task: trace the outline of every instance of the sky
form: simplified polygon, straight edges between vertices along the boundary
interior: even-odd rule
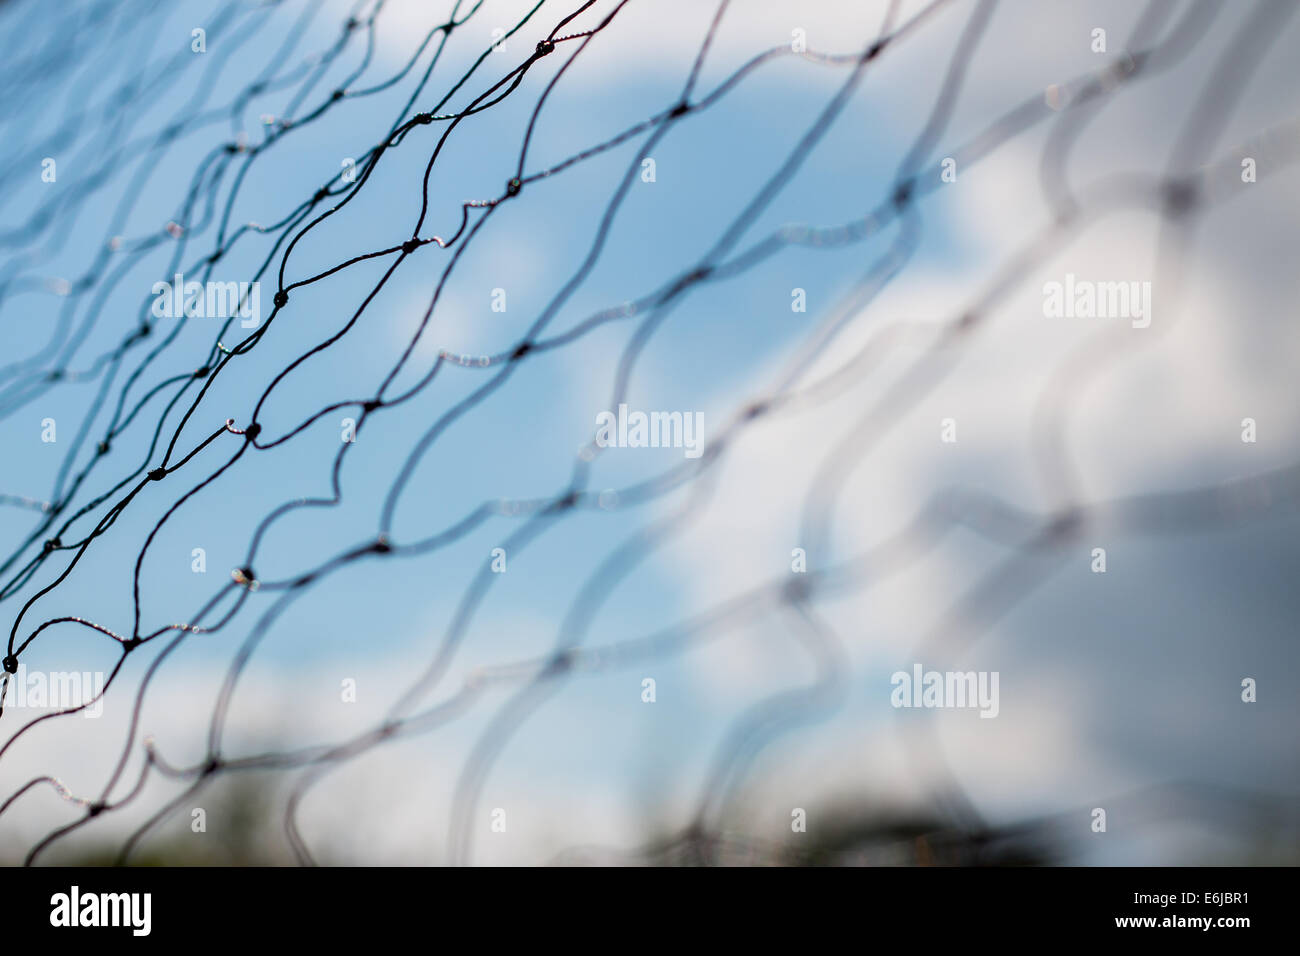
[[[0,8],[8,189],[1,194],[0,493],[49,502],[67,490],[60,467],[90,463],[126,386],[125,410],[158,387],[74,493],[76,509],[163,460],[155,428],[185,457],[230,420],[241,430],[256,410],[263,446],[310,422],[286,442],[233,459],[243,438],[223,432],[160,482],[148,482],[85,551],[57,550],[0,602],[0,618],[24,638],[44,621],[73,616],[130,635],[138,605],[142,633],[187,621],[243,567],[257,526],[282,503],[327,498],[349,418],[377,391],[415,337],[389,396],[435,376],[407,402],[369,414],[339,467],[340,504],[289,508],[263,529],[253,566],[259,581],[286,581],[388,531],[399,554],[348,563],[280,607],[273,587],[251,593],[228,626],[186,638],[157,666],[132,728],[134,699],[167,636],[132,653],[94,720],[67,716],[27,730],[0,757],[5,795],[42,774],[96,800],[125,749],[127,769],[108,802],[131,791],[150,739],[172,767],[201,763],[220,690],[245,639],[258,641],[233,687],[222,751],[228,757],[321,745],[366,733],[413,684],[422,708],[446,702],[490,668],[536,660],[564,640],[597,650],[539,699],[526,696],[530,671],[490,684],[462,714],[338,764],[305,794],[298,828],[319,860],[352,863],[541,863],[576,845],[626,851],[707,811],[711,825],[777,842],[792,840],[791,810],[807,809],[812,836],[835,808],[934,815],[955,789],[993,826],[1047,819],[1061,860],[1119,864],[1294,860],[1300,763],[1294,496],[1280,479],[1253,486],[1269,508],[1220,494],[1211,521],[1142,532],[1168,496],[1286,469],[1296,458],[1296,149],[1276,130],[1294,121],[1296,17],[1266,30],[1264,4],[1156,6],[1156,37],[1195,36],[1127,84],[1116,80],[1143,4],[900,3],[887,44],[823,131],[818,121],[854,68],[792,53],[860,54],[878,37],[890,3],[735,1],[725,7],[688,101],[709,104],[542,178],[530,179],[676,105],[719,5],[691,0],[600,0],[561,27],[578,4],[548,0],[495,51],[492,43],[537,4],[486,0],[453,33],[422,87],[450,3],[73,3],[60,23],[31,0]],[[786,227],[838,227],[887,206],[901,168],[916,172],[915,243],[876,295],[859,294],[902,232],[896,218],[857,243],[787,246],[752,267],[692,285],[634,353],[645,311],[585,328],[587,318],[648,296],[695,270],[792,154],[800,159],[723,261]],[[247,335],[212,318],[165,319],[117,365],[105,360],[149,311],[155,281],[198,276],[219,245],[212,281],[260,280],[264,335],[220,370],[182,427],[198,389],[166,384]],[[350,201],[291,247],[241,224],[278,224],[326,183],[343,198],[340,171],[418,111],[457,112],[528,59],[540,39],[591,30],[618,9],[591,41],[563,40],[499,103],[456,124],[422,185],[446,121],[413,126],[381,159]],[[692,461],[678,448],[591,448],[597,417],[619,397],[633,410],[698,413],[718,455]],[[999,715],[894,709],[890,676],[914,666],[1000,674]],[[1070,274],[1087,281],[1151,282],[1151,322],[1044,315],[1043,286]],[[43,863],[113,847],[183,788],[155,771],[137,796],[52,845]],[[49,626],[19,657],[31,670],[109,671],[120,651],[104,633],[70,621]],[[348,325],[398,256],[369,257],[300,288],[268,319],[281,265],[289,285],[412,236],[454,235],[466,204],[504,198],[535,109],[519,196],[468,210],[473,239],[415,249]],[[1079,535],[1020,564],[991,500],[1038,521],[1069,504],[1096,510]],[[39,785],[0,813],[6,843],[26,847],[85,811]],[[872,554],[853,586],[816,592],[808,614],[752,595],[790,580],[795,548],[815,571]],[[220,778],[146,836],[223,860],[221,826],[194,834],[189,811],[223,800]],[[1201,172],[1213,202],[1176,229],[1152,200],[1165,172]],[[623,653],[634,642],[737,601],[751,610],[725,626]],[[724,788],[717,768],[752,718],[785,715]],[[5,553],[39,554],[38,512],[0,506]],[[419,682],[478,580],[487,584],[436,687]],[[532,520],[526,503],[562,496],[583,456],[587,505],[556,521]],[[473,361],[512,350],[540,316],[561,344],[504,367]],[[265,839],[284,855],[280,806],[297,772],[242,773],[275,794]],[[487,501],[492,514],[446,546],[410,555],[401,549],[453,527]],[[734,427],[750,402],[827,380],[835,384]],[[1062,204],[1049,159],[1065,144],[1063,178],[1084,214],[1054,234]],[[644,501],[635,488],[683,467],[692,479]],[[127,492],[117,490],[73,526],[80,541]],[[977,327],[944,347],[944,328],[978,304]],[[960,518],[917,548],[917,516]],[[616,561],[649,528],[660,538],[630,566]],[[1093,104],[1069,99],[1089,75],[1106,79]],[[908,153],[933,122],[937,138],[911,168]],[[465,410],[460,403],[505,369],[501,386]],[[735,84],[727,79],[759,52],[780,48]],[[221,148],[272,139],[253,161]],[[5,740],[28,716],[5,708]],[[332,58],[348,16],[362,23]],[[1240,180],[1242,159],[1257,160],[1257,182]],[[1242,679],[1258,680],[1257,701],[1241,701]],[[1090,828],[1097,807],[1109,809],[1106,834]],[[134,382],[131,373],[179,325]],[[1009,136],[1001,118],[1031,117]]]

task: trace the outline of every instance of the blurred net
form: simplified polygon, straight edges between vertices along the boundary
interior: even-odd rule
[[[420,7],[427,25],[408,61],[393,73],[376,56],[376,38],[399,3],[365,0],[350,7],[333,43],[314,53],[299,48],[333,5],[230,2],[196,13],[207,49],[156,54],[159,2],[72,3],[56,28],[40,3],[13,2],[1,9],[7,202],[47,156],[58,158],[60,180],[1,229],[0,306],[14,323],[20,296],[37,295],[47,339],[0,366],[0,416],[31,416],[65,390],[76,425],[46,497],[6,487],[0,505],[34,515],[4,549],[0,599],[9,610],[4,693],[21,664],[72,627],[95,632],[117,655],[95,699],[30,718],[6,708],[0,761],[23,740],[102,701],[131,709],[119,755],[97,789],[70,788],[53,773],[8,783],[0,823],[54,793],[74,814],[26,847],[26,863],[125,810],[143,815],[118,848],[122,862],[220,777],[275,773],[288,780],[277,815],[298,862],[318,857],[298,822],[304,800],[332,772],[398,740],[449,731],[487,707],[456,775],[440,862],[473,861],[486,781],[506,746],[553,697],[583,679],[683,655],[727,632],[777,619],[813,664],[812,682],[766,696],[735,714],[704,774],[691,818],[673,835],[638,850],[565,852],[560,860],[704,862],[855,860],[844,848],[899,841],[941,861],[1021,860],[1044,821],[990,825],[924,728],[907,751],[942,782],[926,812],[799,849],[726,830],[762,752],[842,709],[853,686],[847,639],[822,609],[839,594],[862,594],[966,531],[998,545],[1001,555],[920,637],[917,660],[953,659],[1045,583],[1094,528],[1149,535],[1245,525],[1295,504],[1300,470],[1295,463],[1196,488],[1097,500],[1088,496],[1065,441],[1064,415],[1081,384],[1130,347],[1104,335],[1082,343],[1038,402],[1031,444],[1054,503],[1038,509],[961,487],[929,494],[896,533],[871,548],[836,538],[846,484],[912,409],[946,381],[972,342],[996,334],[993,321],[1008,298],[1097,217],[1132,208],[1158,216],[1157,286],[1177,292],[1186,249],[1206,213],[1239,195],[1241,154],[1221,142],[1253,76],[1295,11],[1290,2],[1245,3],[1233,22],[1217,2],[1143,3],[1131,33],[1093,69],[1022,97],[963,140],[950,134],[973,60],[1004,55],[987,44],[996,2],[876,3],[874,29],[833,51],[775,39],[718,80],[707,70],[718,33],[753,10],[741,1],[716,3],[673,100],[544,166],[529,151],[539,130],[563,117],[552,102],[590,51],[614,40],[620,16],[641,1],[538,2],[487,40],[492,0]],[[420,466],[438,459],[448,431],[509,392],[520,368],[618,326],[629,331],[597,371],[609,381],[609,409],[629,402],[632,376],[661,329],[694,293],[744,283],[794,249],[830,253],[858,246],[874,250],[844,274],[838,295],[783,354],[766,391],[736,396],[700,455],[613,489],[594,486],[594,467],[609,451],[593,437],[573,457],[569,478],[544,497],[511,497],[510,475],[477,506],[426,535],[404,523]],[[247,753],[227,741],[230,707],[249,663],[294,603],[347,584],[356,564],[414,561],[453,547],[499,518],[512,523],[499,544],[512,561],[579,515],[633,514],[633,533],[609,537],[592,574],[577,577],[549,650],[475,668],[454,684],[455,662],[501,577],[481,555],[448,623],[374,725],[328,743]],[[747,433],[831,403],[899,350],[909,355],[900,373],[822,449],[798,519],[807,572],[777,575],[666,626],[593,644],[594,623],[607,598],[730,493],[719,466]],[[701,256],[681,241],[672,276],[591,311],[575,307],[651,157],[675,136],[704,153],[716,146],[699,132],[720,104],[779,60],[835,74],[836,88],[807,116],[780,116],[790,134],[755,174],[758,185],[734,214],[711,224]],[[980,294],[932,325],[879,314],[872,304],[915,263],[924,238],[924,204],[943,202],[945,160],[963,172],[997,160],[998,150],[1044,128],[1038,187],[1054,215],[982,277]],[[569,213],[587,229],[585,246],[522,332],[485,354],[437,346],[453,273],[473,245],[513,249],[509,210],[612,153],[621,157],[617,184]],[[896,146],[895,174],[870,185],[876,200],[835,223],[768,225],[770,211],[879,67],[941,24],[960,25],[914,139]],[[229,483],[255,484],[265,456],[290,454],[316,424],[345,414],[353,424],[327,471],[331,493],[259,509],[241,566],[178,624],[147,625],[154,593],[169,586],[145,564],[158,536],[204,508],[243,509]],[[387,468],[375,526],[326,559],[303,549],[290,574],[263,575],[260,547],[275,524],[306,509],[322,521],[345,502],[344,464],[369,452],[364,433],[460,369],[476,377],[464,396],[436,415],[409,414],[381,440],[403,451]],[[1104,173],[1076,186],[1068,165],[1098,115],[1191,59],[1200,61],[1204,84],[1182,92],[1180,134],[1162,171]],[[332,124],[357,101],[383,103],[388,133],[325,181],[281,181],[270,225],[236,224],[242,190],[266,155]],[[221,648],[226,664],[197,760],[173,761],[151,740],[142,710],[180,648],[200,640]],[[266,285],[271,312],[250,332],[235,314],[196,333],[193,319],[156,317],[147,295],[134,317],[110,302],[149,279],[228,280],[234,257],[259,263],[237,278]],[[496,195],[459,197],[457,215],[444,221],[431,184],[462,129],[524,98],[528,109],[510,116],[514,153],[480,157],[502,181]],[[336,218],[383,179],[396,154],[417,153],[424,177],[383,219],[384,246],[303,269],[312,253],[351,245]],[[131,620],[102,618],[65,599],[75,570],[97,548],[132,567]],[[302,297],[372,263],[382,271],[363,297],[341,292],[317,339],[288,344],[270,366],[248,364],[291,320]],[[409,337],[398,343],[376,333],[372,304],[399,271],[421,270],[433,289]],[[327,393],[298,375],[327,352],[377,350],[387,369],[375,388]],[[1300,152],[1300,125],[1288,117],[1257,133],[1269,150],[1259,183],[1288,178]],[[132,233],[164,170],[184,184],[164,228]],[[48,279],[45,264],[90,229],[99,250],[66,279]],[[276,39],[266,65],[233,81],[224,68],[248,41]],[[165,119],[148,112],[152,100],[184,78],[194,91]],[[263,412],[273,395],[294,394],[310,411],[291,422]],[[108,536],[125,514],[144,511],[129,539]],[[170,798],[156,798],[146,785],[160,776],[180,785]],[[109,197],[97,221],[77,221],[93,196]],[[1218,29],[1230,32],[1217,58],[1200,52]],[[236,379],[239,408],[216,388],[222,379]],[[279,104],[250,132],[250,111]],[[469,61],[460,73],[443,67],[453,54]],[[122,676],[143,657],[134,686]]]

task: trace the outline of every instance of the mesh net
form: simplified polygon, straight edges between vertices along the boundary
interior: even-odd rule
[[[1294,30],[1293,3],[1152,2],[1070,9],[1011,3],[559,3],[73,3],[55,20],[45,4],[0,6],[6,152],[0,305],[4,313],[1,603],[8,623],[0,754],[11,861],[442,862],[1016,861],[1081,857],[1096,806],[1135,824],[1169,816],[1257,841],[1259,831],[1294,833],[1294,686],[1275,689],[1267,730],[1238,715],[1239,681],[1291,663],[1288,531],[1300,475],[1286,445],[1293,280],[1277,252],[1294,223],[1294,71],[1282,54]],[[890,708],[890,674],[916,663],[1003,675],[1000,720]],[[1049,313],[1045,281],[1134,287],[1123,314]],[[1151,768],[1110,723],[1079,731],[1100,710],[1169,757]],[[1201,772],[1205,734],[1249,761]],[[1241,631],[1175,640],[1226,607]],[[626,437],[637,410],[654,411],[664,442]],[[1282,767],[1244,787],[1243,774],[1280,756]],[[1227,704],[1205,704],[1196,661]]]

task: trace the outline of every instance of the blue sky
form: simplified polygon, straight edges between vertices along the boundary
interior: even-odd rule
[[[1001,719],[944,723],[960,774],[994,816],[1059,811],[1170,779],[1237,780],[1294,793],[1295,749],[1274,731],[1295,715],[1294,686],[1261,703],[1263,729],[1234,709],[1176,725],[1164,695],[1232,694],[1239,673],[1294,673],[1286,524],[1121,557],[1107,579],[1067,573],[958,664],[1003,672]],[[64,366],[83,371],[123,339],[178,256],[188,279],[213,248],[215,224],[164,239],[117,275],[118,250],[90,295],[59,297],[44,280],[82,276],[108,239],[163,238],[202,159],[242,129],[257,144],[301,87],[271,90],[151,154],[139,147],[176,118],[228,103],[270,63],[285,71],[335,42],[349,6],[323,2],[288,56],[278,51],[307,4],[240,6],[228,32],[207,4],[128,4],[66,36],[43,16],[2,34],[7,49],[34,51],[31,37],[46,30],[64,68],[11,102],[6,233],[108,164],[103,186],[63,207],[39,244],[12,242],[3,272],[8,362],[38,353],[70,301],[72,328],[100,309]],[[1035,179],[1045,123],[920,203],[921,240],[904,273],[813,368],[829,372],[876,328],[901,323],[912,337],[841,398],[739,444],[699,519],[607,595],[586,640],[597,647],[648,634],[786,571],[816,464],[920,351],[935,323],[953,317],[1049,218]],[[1298,341],[1286,327],[1225,328],[1220,305],[1258,316],[1293,300],[1294,281],[1270,241],[1295,220],[1273,178],[1208,227],[1178,313],[1190,316],[1131,370],[1080,391],[1068,432],[1094,498],[1202,484],[1287,464],[1294,415],[1285,381]],[[517,843],[476,845],[485,860],[529,861],[574,842],[630,842],[651,818],[689,813],[709,758],[744,709],[813,672],[775,615],[702,651],[572,682],[519,730],[486,782],[480,805],[518,810]],[[938,489],[957,484],[1045,507],[1030,441],[1035,403],[1092,329],[1045,327],[1035,312],[1041,280],[1066,272],[1129,279],[1162,275],[1151,217],[1110,219],[1028,277],[948,385],[900,417],[874,460],[855,475],[834,527],[838,557],[885,538]],[[495,515],[450,547],[419,557],[354,563],[296,599],[258,648],[231,711],[232,747],[333,741],[368,727],[430,658],[470,582],[525,519]],[[655,182],[633,181],[594,269],[549,322],[548,334],[660,287],[694,266],[811,125],[849,70],[788,56],[763,65],[710,110],[683,118],[653,149]],[[790,807],[856,791],[895,804],[923,799],[927,784],[898,752],[887,674],[910,663],[941,611],[1002,555],[996,546],[959,536],[930,563],[825,612],[851,646],[847,701],[835,717],[765,754],[741,819],[779,828]],[[612,391],[635,322],[621,319],[519,364],[504,386],[449,427],[420,460],[395,507],[394,542],[429,538],[485,501],[543,499],[561,492]],[[634,368],[627,399],[632,408],[703,412],[706,440],[765,388],[896,232],[839,249],[788,249],[739,277],[695,287],[658,330]],[[646,135],[525,188],[495,211],[458,263],[394,393],[419,380],[443,349],[470,356],[510,350],[583,261],[605,208]],[[787,223],[841,224],[876,207],[927,116],[972,5],[952,4],[880,59],[822,141],[752,227],[740,248]],[[148,547],[139,584],[143,630],[187,620],[243,562],[256,523],[283,501],[330,496],[329,474],[350,407],[329,413],[283,446],[248,455],[169,519]],[[524,173],[545,169],[673,105],[715,5],[632,2],[575,62],[541,112]],[[439,859],[460,765],[504,695],[496,694],[441,731],[390,746],[331,777],[304,810],[304,829],[344,860]],[[585,580],[624,539],[687,501],[688,487],[650,505],[577,514],[507,556],[434,703],[474,668],[530,657],[549,648]],[[292,510],[267,530],[254,565],[260,579],[285,579],[375,536],[388,488],[422,433],[498,370],[446,365],[414,400],[370,416],[341,468],[342,506]],[[427,244],[405,260],[346,336],[290,373],[261,409],[262,441],[282,436],[332,402],[371,397],[414,333],[451,252]],[[927,170],[1015,104],[1104,61],[1088,48],[1088,14],[999,9]],[[260,154],[241,183],[229,223],[276,223],[402,118],[430,50],[409,77],[376,95],[345,99]],[[242,428],[269,382],[292,361],[346,324],[395,257],[385,255],[296,290],[257,347],[224,368],[176,441],[183,455],[231,418]],[[229,459],[242,439],[225,434],[159,485],[148,485],[19,629],[68,613],[129,633],[135,556],[167,506]],[[297,244],[284,269],[290,283],[408,238],[419,214],[423,170],[445,124],[414,127],[350,204]],[[566,41],[503,102],[457,126],[433,169],[424,238],[455,232],[463,202],[502,196],[538,96],[578,42]],[[115,403],[95,404],[100,376],[19,397],[4,390],[2,492],[45,499],[86,415],[90,434],[74,460],[87,462]],[[1181,73],[1154,78],[1140,107],[1122,100],[1082,136],[1071,174],[1084,184],[1115,168],[1159,169],[1203,73],[1238,21],[1228,12]],[[148,695],[142,725],[175,764],[198,759],[215,694],[236,647],[274,597],[260,592],[224,632],[187,639]],[[807,29],[810,49],[841,54],[864,48],[882,21],[885,4],[732,4],[698,82],[707,93],[748,57]],[[89,731],[85,720],[14,749],[8,787],[50,762],[78,793],[102,786],[104,762],[122,743],[129,693]],[[414,109],[430,108],[525,4],[489,0],[453,37]],[[375,53],[355,92],[398,72],[443,11],[393,2],[375,18]],[[1213,154],[1285,118],[1289,72],[1277,46]],[[103,635],[66,623],[51,629],[22,656],[28,667],[107,669],[116,651]],[[80,492],[78,503],[106,490],[143,462],[170,389],[145,406]],[[522,33],[485,61],[447,108],[460,108],[517,65],[569,10],[546,2]],[[590,489],[626,488],[684,460],[679,449],[611,449],[593,464]],[[132,388],[131,398],[205,361],[217,322],[193,318]],[[1216,616],[1243,624],[1242,655],[1215,661],[1223,632],[1200,628],[1192,657],[1214,675],[1169,665],[1178,636]],[[248,232],[212,268],[214,281],[248,281],[271,249],[270,237]],[[362,61],[356,37],[309,90],[295,116],[311,113]],[[29,795],[0,825],[25,834],[69,813],[51,797]],[[1064,652],[1089,638],[1150,650],[1127,662]],[[1268,423],[1256,459],[1241,461],[1235,422],[1248,413]],[[6,622],[68,562],[63,551],[4,605]],[[1143,714],[1133,738],[1086,723],[1098,709]],[[1118,39],[1133,27],[1128,4],[1098,4],[1094,16]],[[162,77],[122,111],[105,108],[125,79]],[[0,508],[0,530],[15,543],[34,526],[31,511]],[[936,422],[955,413],[966,436],[955,450],[935,446]],[[1210,725],[1227,766],[1207,768],[1197,754]],[[66,144],[51,139],[80,102],[88,109]],[[600,2],[564,33],[592,27],[614,5]],[[334,831],[338,818],[364,820],[352,846]],[[142,652],[114,690],[134,688],[148,659]],[[1131,849],[1110,859],[1161,860],[1168,849]],[[112,383],[113,400],[143,352],[135,348]],[[42,183],[38,152],[57,159],[58,181]],[[639,701],[645,675],[661,688],[654,708]],[[191,29],[207,25],[206,53],[190,53]],[[358,680],[357,704],[339,702],[341,680]],[[807,290],[808,313],[791,312],[791,289]],[[260,295],[269,314],[278,252]],[[240,156],[216,191],[221,214]],[[44,418],[57,421],[58,441],[40,442]],[[191,552],[204,548],[208,572],[193,574]],[[170,438],[193,389],[164,425]],[[1199,387],[1170,370],[1200,368]]]

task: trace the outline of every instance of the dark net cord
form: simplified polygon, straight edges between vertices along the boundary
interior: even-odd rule
[[[113,184],[107,172],[136,161],[140,171],[116,209],[95,260],[68,285],[49,343],[0,367],[0,415],[12,415],[59,388],[93,382],[97,390],[47,500],[6,492],[0,504],[36,512],[35,527],[0,563],[0,603],[43,581],[15,611],[4,661],[4,687],[26,651],[59,625],[76,624],[116,641],[121,651],[100,696],[110,694],[129,655],[152,654],[136,691],[131,724],[113,772],[95,797],[73,794],[52,775],[32,778],[0,804],[0,815],[31,790],[47,786],[84,813],[31,846],[26,862],[99,816],[136,803],[153,773],[187,784],[127,838],[120,859],[217,776],[245,771],[297,772],[283,819],[298,860],[314,861],[296,818],[309,789],[333,771],[391,740],[434,732],[469,712],[490,689],[510,688],[461,770],[449,823],[449,859],[472,860],[472,820],[491,769],[511,736],[571,680],[686,652],[750,622],[778,613],[815,667],[812,684],[770,697],[737,718],[711,763],[693,819],[680,835],[630,857],[717,859],[729,845],[721,821],[762,752],[781,736],[826,719],[845,699],[845,643],[818,610],[819,597],[867,590],[931,552],[959,527],[1004,546],[1007,557],[956,602],[922,647],[946,655],[973,641],[1052,576],[1064,548],[1093,526],[1152,536],[1247,523],[1297,502],[1300,464],[1201,489],[1102,502],[1085,500],[1067,452],[1070,389],[1115,361],[1114,350],[1090,343],[1041,400],[1034,436],[1044,483],[1060,492],[1054,509],[1039,513],[955,487],[923,504],[893,539],[869,551],[764,584],[654,633],[590,647],[593,617],[621,580],[691,526],[719,492],[716,466],[742,434],[784,414],[828,402],[904,341],[926,340],[907,372],[829,448],[805,497],[801,535],[810,555],[832,555],[837,505],[846,483],[899,419],[950,373],[1005,299],[1055,248],[1100,219],[1129,209],[1149,210],[1162,221],[1158,267],[1172,277],[1203,212],[1233,197],[1218,185],[1238,157],[1214,152],[1218,134],[1293,8],[1264,2],[1252,9],[1208,75],[1163,175],[1119,175],[1077,185],[1065,175],[1071,151],[1090,121],[1129,90],[1185,60],[1214,26],[1217,4],[1147,2],[1122,55],[1062,86],[1059,109],[1035,92],[971,139],[939,152],[996,3],[937,0],[906,21],[892,2],[877,33],[846,53],[794,53],[787,45],[758,53],[710,90],[699,84],[715,34],[742,6],[720,2],[677,99],[644,120],[545,169],[528,169],[528,148],[553,89],[632,0],[611,4],[597,20],[592,0],[551,16],[547,37],[499,78],[486,76],[491,48],[432,97],[440,56],[482,5],[457,2],[396,75],[367,79],[386,0],[356,3],[331,47],[296,59],[298,43],[318,9],[308,4],[264,69],[223,105],[212,105],[222,62],[269,12],[228,3],[208,17],[210,37],[229,36],[189,102],[155,133],[131,135],[137,107],[152,87],[196,66],[188,55],[136,69],[129,62],[113,92],[20,155],[26,158],[104,137],[119,145],[70,189],[0,236],[0,245],[22,251],[0,270],[0,310],[39,282],[32,270],[62,246],[76,202]],[[502,544],[513,557],[576,514],[612,510],[588,482],[600,446],[584,446],[564,487],[542,499],[490,499],[432,534],[401,534],[396,515],[414,473],[449,428],[509,385],[520,363],[568,346],[611,322],[634,325],[612,372],[611,407],[626,399],[630,377],[655,334],[696,288],[739,281],[789,248],[842,249],[892,232],[892,239],[799,345],[773,388],[739,403],[699,458],[617,491],[617,509],[633,509],[686,488],[685,501],[615,546],[578,589],[549,654],[481,669],[436,705],[423,706],[445,678],[495,580],[487,562],[472,579],[431,658],[378,725],[347,740],[297,750],[237,755],[222,746],[231,700],[246,665],[291,605],[357,562],[415,559],[449,546],[494,517],[518,522]],[[186,622],[148,627],[141,598],[145,558],[158,533],[225,475],[245,472],[335,410],[355,411],[358,427],[423,393],[449,367],[473,370],[484,382],[420,433],[388,487],[375,534],[282,580],[257,577],[259,546],[272,525],[296,511],[342,506],[341,469],[357,446],[343,442],[332,464],[330,497],[288,500],[262,516],[240,567]],[[704,255],[667,282],[555,332],[552,325],[594,270],[644,158],[770,63],[786,56],[845,73],[839,86]],[[583,163],[632,141],[641,144],[593,225],[588,253],[516,344],[489,356],[440,351],[414,385],[392,392],[432,328],[444,290],[467,249],[552,176],[579,175]],[[1058,216],[996,271],[980,296],[933,329],[875,321],[870,305],[911,260],[924,230],[923,203],[939,186],[937,155],[955,156],[963,168],[985,161],[1001,146],[1044,124],[1051,127],[1041,164],[1041,189]],[[926,122],[872,211],[839,225],[788,224],[754,240],[746,238],[872,74],[872,68],[944,14],[965,20]],[[182,323],[167,332],[151,323],[147,301],[117,347],[94,358],[76,358],[94,327],[117,320],[102,305],[135,264],[164,244],[174,246],[164,277],[181,270],[206,282],[233,247],[261,239],[271,246],[251,280],[274,276],[273,311],[243,339],[229,318],[198,360],[176,354]],[[353,336],[368,306],[410,257],[443,256],[423,318],[373,396],[336,396],[298,424],[263,423],[261,413],[273,391],[294,388],[294,371]],[[336,176],[289,199],[270,225],[233,225],[233,209],[252,164],[298,130],[328,119],[339,103],[380,94],[414,74],[420,79],[385,137],[357,158],[355,183]],[[374,258],[388,263],[377,284],[331,333],[281,368],[251,403],[247,419],[204,402],[216,379],[270,336],[297,291]],[[251,616],[211,715],[204,759],[176,767],[140,732],[142,704],[169,657],[194,635],[223,635]],[[387,245],[295,279],[293,250],[366,189],[396,149],[429,150],[414,226]],[[69,612],[36,621],[78,564],[153,481],[176,490],[134,555],[132,624],[111,626]],[[536,97],[497,195],[463,200],[458,222],[430,223],[430,178],[445,145],[465,122],[518,95]],[[171,224],[152,236],[119,236],[152,171],[162,168],[179,137],[227,125],[232,133],[199,161]],[[17,90],[73,68],[63,38],[5,67],[5,86]],[[122,43],[147,28],[112,4],[87,4],[74,15]],[[805,379],[850,324],[876,324],[865,345],[817,381]],[[242,127],[245,108],[269,92],[291,93],[289,105],[254,143]],[[955,832],[988,834],[989,828],[951,773],[945,803]],[[1300,156],[1300,123],[1267,130],[1275,159],[1260,177],[1285,175]],[[120,462],[114,441],[131,428],[152,434],[144,460]],[[357,62],[338,89],[319,90],[328,68],[351,54]],[[18,725],[0,752],[45,721],[71,717],[93,701]],[[505,34],[508,39],[555,6],[541,0]],[[225,446],[222,464],[200,472],[199,453]],[[134,781],[126,769],[141,746],[146,758]],[[465,108],[447,112],[454,97],[477,89]],[[934,740],[917,759],[943,762]],[[434,145],[419,134],[435,125]]]

